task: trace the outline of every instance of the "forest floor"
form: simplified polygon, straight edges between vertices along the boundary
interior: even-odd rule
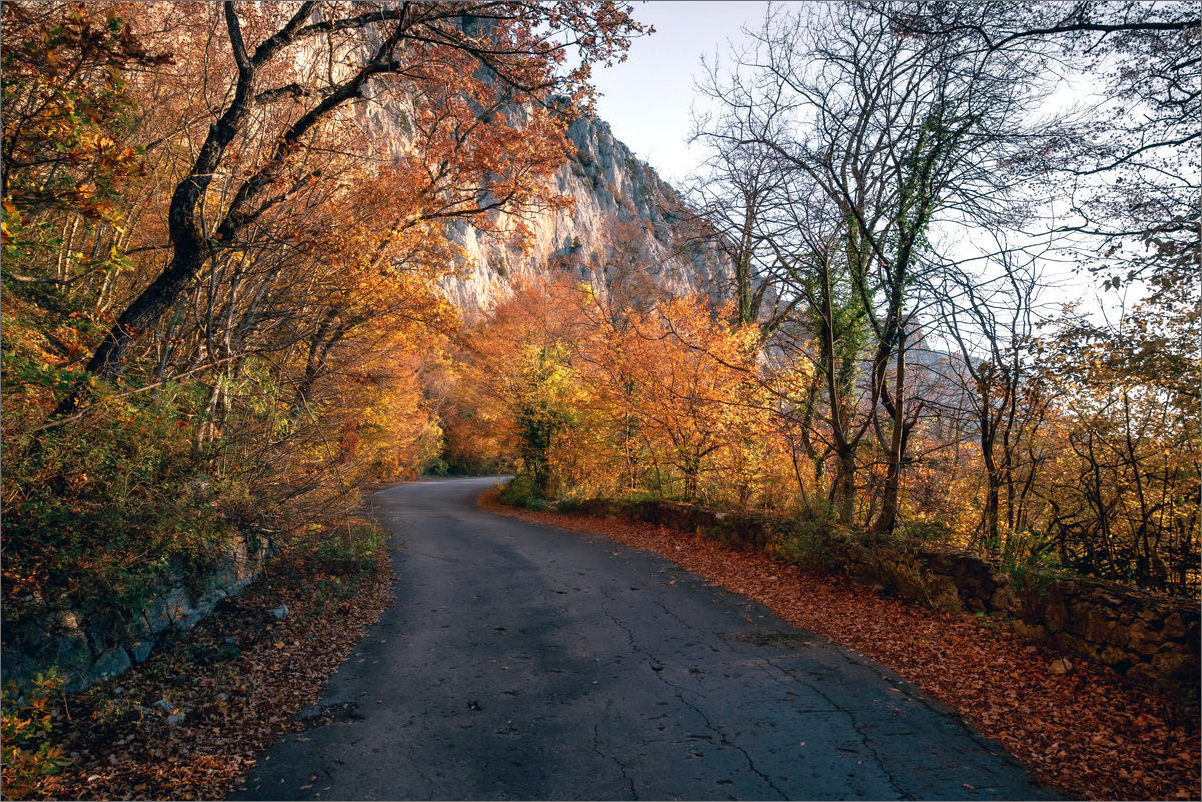
[[[500,504],[491,490],[479,499],[488,511],[578,531],[604,535],[626,546],[656,552],[712,583],[764,605],[792,625],[814,632],[881,662],[957,712],[977,731],[1003,745],[1041,784],[1070,797],[1090,799],[1200,799],[1198,711],[1182,711],[1157,691],[1134,687],[1108,668],[1075,660],[1067,673],[1056,674],[1051,665],[1060,656],[1019,639],[1000,619],[969,615],[938,615],[884,596],[845,577],[810,572],[764,555],[737,551],[696,535],[647,524],[514,509]]]
[[[221,602],[216,613],[161,647],[144,663],[115,678],[77,694],[52,698],[48,706],[53,726],[49,742],[61,748],[70,762],[60,772],[28,784],[14,781],[7,769],[4,798],[51,799],[223,799],[238,779],[283,733],[303,730],[309,722],[297,718],[298,711],[312,702],[366,631],[392,603],[391,586],[394,576],[384,548],[374,564],[332,567],[311,558],[280,558],[241,595]],[[280,619],[271,613],[286,604],[288,612]]]

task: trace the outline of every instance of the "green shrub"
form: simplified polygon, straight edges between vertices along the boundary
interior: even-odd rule
[[[577,511],[580,507],[580,500],[573,498],[564,498],[559,500],[556,506],[556,511],[563,513],[571,513]]]
[[[60,692],[64,682],[53,668],[46,674],[38,674],[31,689],[22,697],[18,695],[14,683],[6,685],[0,695],[0,742],[2,746],[2,775],[5,799],[29,798],[42,778],[57,773],[70,762],[60,748],[51,744],[50,737],[52,729],[51,697]]]
[[[320,539],[315,550],[315,555],[324,567],[336,572],[350,574],[363,572],[374,566],[387,537],[386,531],[376,523],[365,521],[358,521],[345,530],[340,530]]]
[[[885,593],[909,602],[917,603],[937,613],[955,613],[963,610],[956,588],[950,579],[936,575],[920,564],[909,553],[886,541],[866,540],[852,545],[854,570],[865,579],[879,584]]]
[[[548,504],[541,494],[533,477],[525,473],[520,473],[511,480],[498,488],[498,500],[507,505],[534,510],[544,510]]]
[[[1045,537],[1031,531],[1014,531],[1005,539],[1000,561],[1002,570],[1017,575],[1032,571],[1055,574],[1064,570],[1059,554],[1051,547],[1051,542]]]
[[[215,477],[211,469],[215,457],[197,452],[187,420],[197,415],[203,399],[200,388],[171,384],[156,398],[101,398],[84,417],[41,433],[39,437],[5,439],[4,620],[13,621],[23,613],[24,600],[35,598],[51,608],[72,609],[82,606],[123,609],[143,601],[170,565],[189,573],[202,570],[216,558],[232,529],[227,511],[245,504],[245,489],[237,479]]]
[[[839,553],[836,533],[829,522],[821,520],[795,521],[791,526],[779,528],[770,539],[766,549],[767,553],[795,564],[807,570],[826,571],[839,567]]]
[[[911,540],[926,543],[945,544],[951,542],[953,533],[952,526],[940,517],[916,517],[898,521],[895,533],[898,539],[905,540]]]

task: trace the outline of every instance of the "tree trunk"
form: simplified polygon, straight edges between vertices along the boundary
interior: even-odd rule
[[[892,420],[893,424],[890,441],[889,459],[881,511],[872,529],[875,534],[884,535],[891,533],[896,523],[905,439],[905,334],[904,327],[899,324],[897,329],[898,337],[896,360],[895,390],[893,399]]]
[[[190,279],[198,273],[204,263],[199,248],[183,246],[177,243],[172,260],[167,269],[130,304],[107,334],[86,367],[89,374],[111,382],[118,378],[130,345],[138,335],[156,322],[184,291]],[[90,384],[85,382],[77,385],[56,407],[52,418],[64,417],[75,413],[90,394]]]

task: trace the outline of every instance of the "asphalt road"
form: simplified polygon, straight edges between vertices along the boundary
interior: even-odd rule
[[[332,679],[322,701],[306,713],[325,712],[334,720],[283,739],[252,771],[238,799],[1046,799],[1054,796],[1038,787],[1013,760],[893,672],[783,622],[761,606],[705,583],[656,555],[624,548],[607,539],[486,514],[473,501],[492,480],[470,479],[415,483],[385,489],[374,496],[377,516],[393,533],[396,602]]]

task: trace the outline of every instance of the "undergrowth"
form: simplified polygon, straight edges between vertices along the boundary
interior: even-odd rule
[[[539,511],[547,508],[547,501],[538,489],[536,484],[532,477],[524,473],[520,473],[512,479],[498,487],[498,498],[503,504]]]

